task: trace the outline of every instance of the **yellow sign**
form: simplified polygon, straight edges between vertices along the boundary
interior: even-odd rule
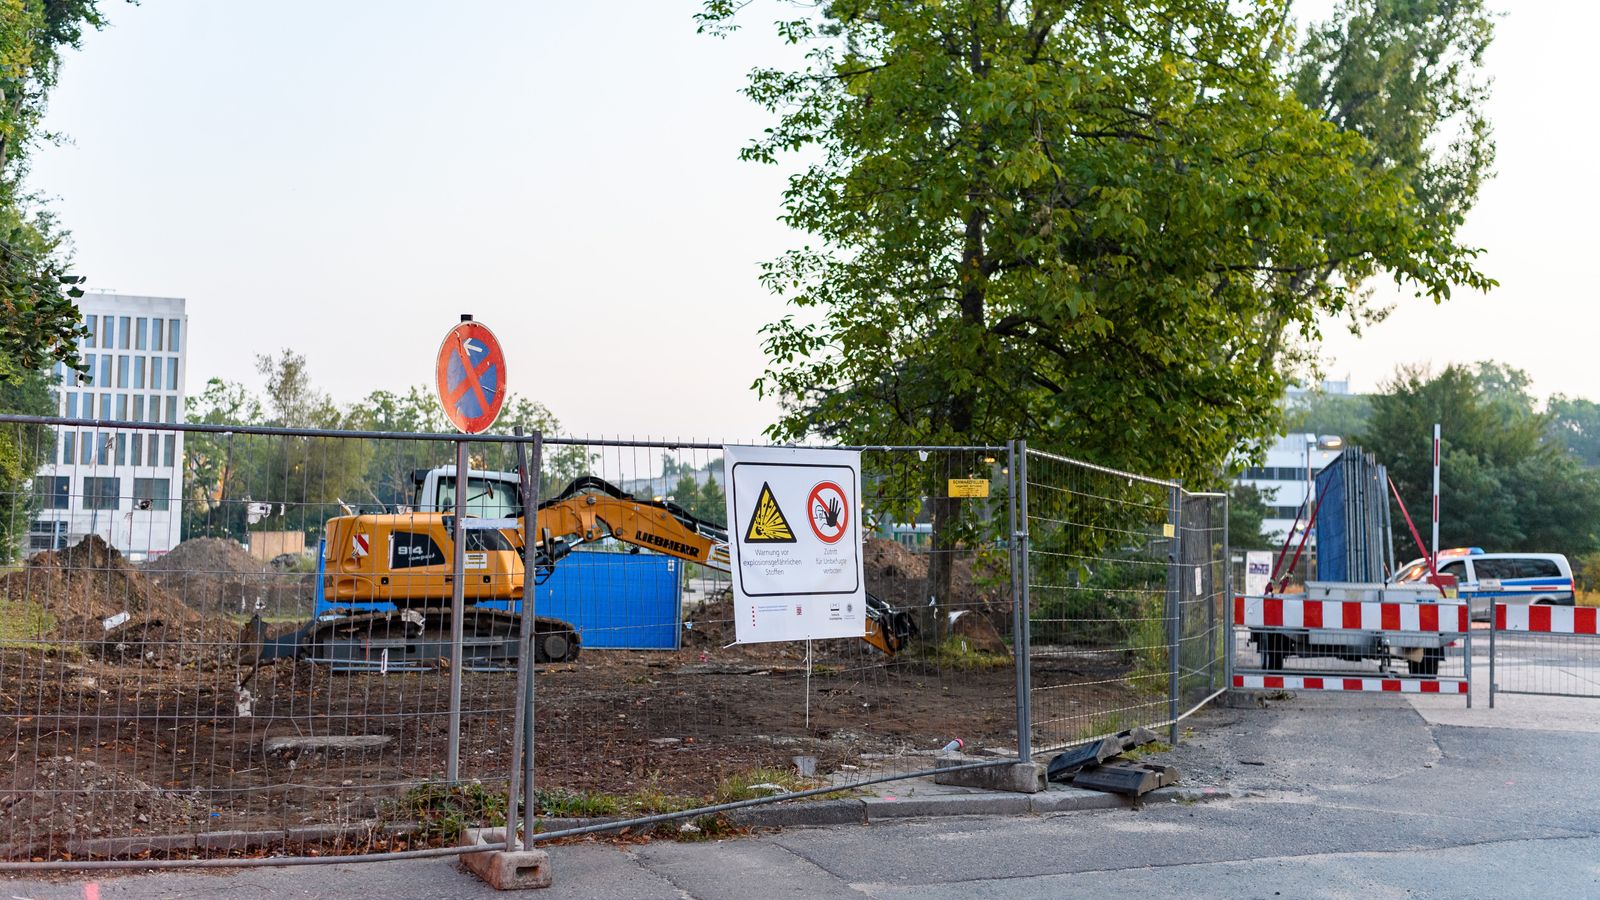
[[[1176,535],[1175,526],[1171,523],[1163,523],[1163,536],[1170,538]]]
[[[796,543],[796,537],[779,506],[769,484],[763,483],[744,539],[746,543]]]
[[[985,498],[990,495],[990,481],[986,479],[968,478],[970,479],[948,479],[948,496],[953,498],[962,497]]]

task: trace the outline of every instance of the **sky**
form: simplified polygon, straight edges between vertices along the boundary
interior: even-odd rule
[[[510,388],[547,404],[569,434],[754,439],[778,412],[750,389],[765,367],[758,329],[786,312],[758,283],[760,263],[805,240],[778,222],[785,171],[737,160],[738,151],[769,119],[738,92],[752,66],[797,62],[759,14],[728,41],[695,35],[692,0],[652,0],[591,4],[147,0],[136,6],[101,0],[112,24],[67,56],[46,123],[71,141],[36,153],[32,178],[74,236],[77,268],[92,289],[187,298],[190,323],[188,390],[196,393],[211,376],[259,385],[253,358],[289,347],[307,357],[313,379],[340,402],[430,381],[439,341],[463,312],[492,327],[506,348]],[[1600,5],[1524,0],[1502,18],[1486,66],[1496,85],[1489,111],[1499,142],[1498,176],[1486,186],[1462,236],[1485,251],[1481,266],[1502,285],[1487,296],[1462,291],[1442,307],[1377,288],[1397,310],[1358,339],[1327,323],[1324,373],[1370,391],[1402,364],[1495,359],[1528,370],[1536,392],[1600,396],[1589,354],[1594,341],[1593,218],[1600,196],[1589,157],[1596,136],[1586,88]]]

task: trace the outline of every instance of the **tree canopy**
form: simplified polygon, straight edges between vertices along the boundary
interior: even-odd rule
[[[1526,374],[1494,363],[1475,367],[1449,366],[1435,374],[1423,368],[1403,368],[1373,397],[1370,424],[1356,439],[1386,465],[1402,497],[1415,514],[1427,509],[1431,492],[1431,444],[1433,423],[1441,424],[1441,546],[1481,546],[1490,551],[1560,552],[1575,557],[1600,548],[1600,473],[1585,467],[1560,441],[1550,438],[1550,414],[1539,412],[1526,391]]]
[[[799,150],[808,163],[788,182],[784,221],[812,238],[764,267],[764,283],[795,309],[763,332],[772,366],[756,385],[785,403],[774,437],[833,436],[856,442],[997,442],[1017,436],[1132,470],[1211,484],[1239,440],[1262,440],[1278,427],[1293,342],[1314,337],[1319,317],[1357,309],[1362,281],[1381,272],[1438,301],[1456,285],[1491,286],[1454,232],[1476,182],[1425,192],[1457,158],[1432,148],[1460,74],[1433,80],[1379,110],[1356,103],[1360,87],[1388,83],[1427,66],[1415,32],[1446,20],[1471,33],[1445,39],[1470,73],[1488,24],[1473,4],[1351,3],[1297,52],[1282,2],[1229,4],[1154,0],[909,4],[839,0],[798,5],[779,31],[809,51],[804,69],[757,69],[746,90],[776,121],[742,156],[766,164]],[[1355,72],[1328,50],[1349,45],[1394,57],[1377,71]],[[727,28],[738,4],[711,0],[701,15],[704,29]],[[1387,124],[1409,115],[1413,131],[1393,135]],[[1321,91],[1329,102],[1313,108],[1303,96]]]
[[[82,320],[71,301],[81,295],[81,277],[70,273],[66,235],[38,197],[23,186],[31,149],[52,137],[40,128],[48,92],[56,84],[62,48],[78,46],[84,28],[99,28],[104,22],[95,0],[15,0],[0,5],[0,378],[16,378],[20,373],[41,369],[56,361],[77,366],[76,344]]]

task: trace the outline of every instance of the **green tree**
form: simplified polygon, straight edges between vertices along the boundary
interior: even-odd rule
[[[33,488],[35,473],[53,458],[56,446],[53,431],[46,426],[7,424],[0,427],[0,563],[13,563],[23,551],[30,522],[39,504]],[[31,372],[11,378],[0,378],[0,412],[30,415],[53,415],[57,409],[55,397],[41,373]]]
[[[755,386],[785,404],[772,436],[792,440],[815,433],[856,443],[998,443],[1017,435],[1113,466],[1211,485],[1240,440],[1259,444],[1280,425],[1290,342],[1315,337],[1319,317],[1357,309],[1363,280],[1383,272],[1437,301],[1455,286],[1490,287],[1454,234],[1459,220],[1421,201],[1410,169],[1387,161],[1350,114],[1344,127],[1294,96],[1282,63],[1291,40],[1282,3],[1194,3],[1172,0],[898,3],[837,0],[817,7],[803,2],[778,28],[787,39],[810,48],[804,69],[754,71],[746,93],[777,119],[742,155],[763,164],[800,150],[810,162],[788,182],[784,221],[814,238],[764,267],[764,283],[796,310],[763,330],[771,367]],[[959,500],[933,501],[935,546],[949,548],[958,532]],[[703,29],[725,30],[740,3],[709,0],[701,16]],[[948,583],[942,553],[934,555],[936,591]]]
[[[1358,442],[1385,464],[1400,493],[1414,512],[1426,511],[1431,493],[1433,423],[1441,424],[1441,546],[1479,545],[1492,550],[1561,552],[1575,558],[1600,548],[1600,473],[1584,468],[1559,442],[1548,439],[1549,417],[1536,411],[1529,395],[1506,387],[1526,383],[1524,373],[1493,365],[1476,367],[1448,366],[1436,375],[1422,368],[1402,368],[1372,399],[1372,418]]]
[[[1229,490],[1228,524],[1230,543],[1235,550],[1275,548],[1277,544],[1263,529],[1263,523],[1269,516],[1268,502],[1273,491],[1263,491],[1253,485],[1234,483]]]
[[[1351,436],[1363,430],[1370,414],[1370,405],[1366,395],[1340,395],[1317,390],[1305,393],[1286,404],[1284,430],[1288,433],[1304,432],[1322,435]]]
[[[14,0],[0,5],[0,378],[9,378],[59,362],[78,366],[76,346],[82,319],[71,301],[81,295],[81,277],[70,274],[66,235],[39,197],[24,187],[31,149],[52,138],[41,127],[47,95],[56,82],[63,47],[77,47],[84,27],[99,28],[104,21],[94,0]]]
[[[443,441],[428,441],[376,440],[367,472],[365,500],[389,508],[412,501],[414,471],[453,464],[453,449]],[[417,384],[403,394],[382,390],[373,392],[351,411],[364,430],[410,433],[449,434],[453,431],[432,388]],[[560,434],[560,421],[542,403],[514,394],[508,397],[494,426],[496,433],[512,433],[519,426],[525,435],[539,432],[549,436]],[[545,445],[541,479],[541,494],[548,496],[591,468],[591,455],[580,445]],[[514,444],[474,443],[470,450],[472,467],[492,471],[513,471],[517,463]]]
[[[1550,437],[1564,446],[1585,465],[1591,468],[1600,467],[1600,404],[1588,399],[1557,394],[1549,399],[1547,406],[1550,422]]]

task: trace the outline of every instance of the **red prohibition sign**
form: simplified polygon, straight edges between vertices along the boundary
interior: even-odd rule
[[[817,484],[810,492],[807,502],[807,520],[815,536],[826,544],[835,544],[846,534],[849,517],[849,503],[844,491],[834,482],[824,481]]]
[[[493,333],[481,323],[465,321],[452,328],[441,344],[436,362],[436,385],[441,405],[450,422],[462,432],[472,434],[487,430],[499,415],[506,393],[506,368],[502,348]]]

